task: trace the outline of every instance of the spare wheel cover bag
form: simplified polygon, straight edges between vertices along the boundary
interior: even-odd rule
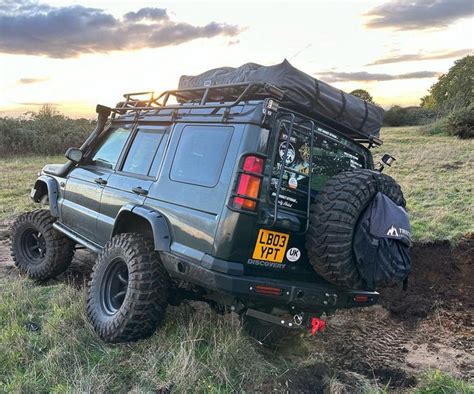
[[[362,169],[342,172],[330,178],[316,197],[311,207],[310,224],[306,238],[306,245],[311,265],[318,274],[331,283],[355,289],[368,288],[358,269],[353,247],[353,238],[359,219],[378,191],[383,193],[398,206],[405,207],[405,201],[400,186],[389,176],[373,170]]]

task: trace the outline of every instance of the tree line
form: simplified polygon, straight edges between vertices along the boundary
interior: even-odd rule
[[[456,61],[446,74],[441,75],[436,83],[432,85],[427,94],[420,99],[420,105],[408,107],[394,106],[385,112],[384,121],[384,126],[411,126],[424,125],[427,132],[443,132],[463,138],[474,138],[474,55],[468,55]],[[363,89],[357,89],[351,93],[369,102],[373,102],[372,95]]]
[[[94,128],[95,121],[84,119],[71,119],[60,113],[51,105],[46,104],[37,112],[29,112],[18,118],[0,118],[0,156],[24,154],[46,154],[50,155],[64,153],[67,148],[71,146],[80,146]]]

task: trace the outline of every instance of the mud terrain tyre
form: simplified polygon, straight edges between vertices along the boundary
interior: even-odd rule
[[[357,268],[353,250],[353,235],[360,216],[378,191],[386,195],[399,206],[405,206],[405,200],[400,187],[393,178],[377,171],[369,170],[346,171],[330,178],[316,198],[311,207],[310,225],[306,239],[306,247],[308,251],[310,263],[318,274],[333,284],[358,289],[364,288],[365,284]]]
[[[95,330],[102,339],[107,342],[120,342],[133,341],[150,336],[165,318],[169,283],[169,279],[158,254],[154,249],[153,241],[139,234],[126,233],[115,236],[105,246],[98,256],[88,287],[87,302],[87,314]]]
[[[68,238],[60,232],[52,227],[56,219],[52,216],[48,210],[36,210],[21,215],[14,221],[11,231],[11,254],[15,264],[21,272],[26,273],[33,279],[38,280],[45,280],[53,278],[66,270],[71,263],[74,253],[74,243]]]

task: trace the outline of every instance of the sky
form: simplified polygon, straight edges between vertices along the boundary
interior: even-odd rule
[[[396,105],[416,105],[434,82],[453,65],[454,61],[474,51],[474,0],[334,0],[288,1],[247,0],[193,1],[185,0],[163,1],[141,0],[127,1],[83,0],[76,1],[56,0],[0,0],[0,116],[17,116],[28,111],[37,111],[45,102],[54,105],[60,111],[72,117],[93,118],[96,103],[113,107],[126,92],[176,89],[180,75],[194,75],[216,67],[227,66],[236,67],[248,62],[270,65],[280,63],[286,58],[296,67],[347,92],[359,88],[368,90],[378,104],[386,108]]]

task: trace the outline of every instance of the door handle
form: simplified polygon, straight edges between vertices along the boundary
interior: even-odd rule
[[[107,181],[100,177],[99,178],[95,178],[94,180],[97,184],[102,185],[106,185],[107,183]]]
[[[140,187],[135,187],[131,189],[133,190],[132,191],[137,194],[140,195],[147,195],[148,193],[148,191]]]

